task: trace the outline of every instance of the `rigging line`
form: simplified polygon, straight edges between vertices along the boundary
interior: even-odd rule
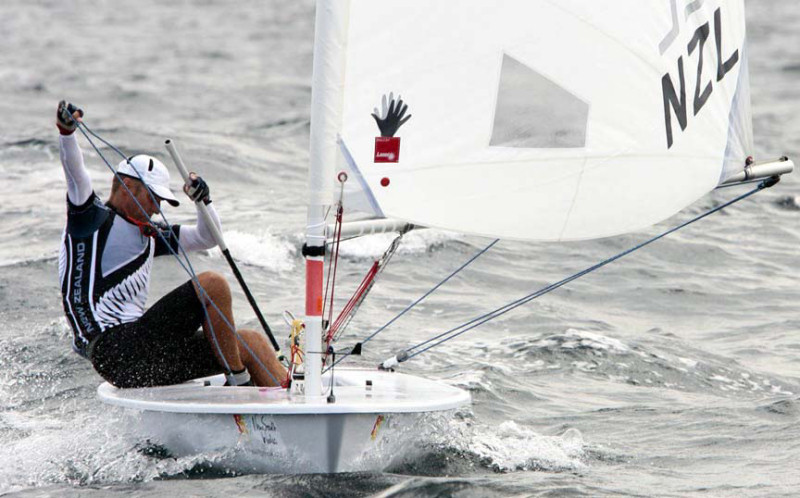
[[[323,257],[323,263],[326,264],[327,270],[326,282],[324,288],[322,311],[321,316],[324,323],[324,321],[326,316],[328,303],[328,295],[330,288],[330,282],[332,269],[333,251],[328,255],[327,244],[326,246],[325,254]],[[334,228],[334,232],[337,230]],[[327,220],[327,213],[326,218]]]
[[[391,325],[409,311],[433,293],[477,259],[488,251],[501,240],[500,239],[496,239],[481,250],[444,279],[433,287],[419,298],[410,304],[397,315],[367,337],[362,343],[363,344],[368,342]]]
[[[360,285],[334,324],[335,332],[334,340],[336,341],[347,327],[362,304],[376,281],[378,276],[382,273],[395,253],[398,248],[400,243],[406,232],[401,232],[392,242],[380,259],[375,261]],[[341,356],[334,363],[323,370],[323,374],[330,370],[352,354],[352,350],[347,352],[339,353]],[[342,319],[343,323],[339,324]]]
[[[343,207],[340,200],[336,215],[335,236],[336,243],[329,260],[328,277],[328,283],[326,284],[325,297],[326,300],[330,289],[330,299],[327,312],[328,313],[327,322],[328,334],[325,341],[329,344],[331,340],[330,329],[333,319],[334,298],[340,250],[340,242],[342,226],[343,212]],[[323,303],[323,319],[325,316],[325,303]]]
[[[401,232],[392,242],[384,253],[379,259],[375,260],[360,284],[337,318],[332,329],[334,341],[337,341],[354,316],[357,312],[367,295],[371,290],[377,278],[383,271],[397,250],[405,232]]]
[[[185,250],[179,240],[176,239],[177,246],[185,259],[186,265],[169,243],[163,233],[159,230],[157,234],[168,249],[202,294],[218,313],[230,330],[232,330],[238,342],[242,344],[260,366],[277,385],[281,385],[280,383],[247,344],[201,285]],[[116,152],[127,161],[127,157],[117,148],[92,131],[83,121],[78,121],[78,128],[106,165],[111,171],[140,210],[149,218],[145,210],[96,145],[87,134],[87,131]],[[214,345],[223,361],[225,370],[229,373],[232,371],[221,349],[210,319],[208,309],[204,306],[204,313],[211,332]],[[170,233],[174,233],[171,225],[161,209],[159,207],[159,212],[167,226]],[[155,204],[159,204],[153,193],[147,188],[148,193]],[[144,181],[137,172],[140,181]]]
[[[325,289],[325,300],[327,300],[328,291],[330,290],[330,298],[327,322],[325,319],[325,302],[323,302],[323,310],[322,314],[323,322],[323,327],[327,328],[325,335],[325,342],[327,346],[326,353],[322,360],[323,366],[327,361],[334,333],[333,326],[333,316],[335,301],[335,291],[339,258],[343,219],[343,214],[344,210],[343,205],[344,183],[346,180],[346,174],[343,180],[341,172],[338,176],[341,186],[336,214],[336,223],[334,229],[336,242],[334,252],[329,259],[328,278]],[[331,281],[331,265],[333,270]],[[335,354],[333,359],[335,360]]]
[[[642,243],[569,277],[485,314],[475,318],[463,324],[449,330],[435,337],[404,350],[405,354],[434,341],[438,341],[422,349],[409,354],[405,360],[412,358],[446,342],[533,300],[557,289],[579,278],[595,271],[671,234],[764,190],[773,186],[780,180],[777,176],[763,181],[758,187],[671,229]]]
[[[345,242],[359,238],[363,236],[364,235],[357,235],[350,237],[341,239],[341,242]],[[326,246],[331,246],[333,245],[337,242],[333,240],[326,242]]]
[[[453,272],[415,301],[413,302],[392,319],[361,342],[362,345],[368,342],[429,296],[456,275],[488,251],[501,240],[496,238],[491,243],[474,255]],[[345,353],[339,353],[340,357],[335,363],[323,371],[323,373],[345,360],[348,357],[352,355],[349,351]]]
[[[340,197],[340,202],[337,210],[336,233],[336,238],[337,242],[332,257],[333,276],[330,285],[330,298],[327,323],[327,328],[325,342],[328,347],[322,361],[323,365],[327,362],[330,346],[333,339],[333,323],[334,297],[336,282],[339,257],[340,243],[342,226],[343,212],[343,207]],[[326,287],[326,295],[328,290]]]
[[[726,188],[737,187],[749,184],[758,183],[764,180],[761,177],[760,179],[756,179],[752,180],[739,182],[735,183],[727,184],[720,185],[715,188],[715,190],[725,189]]]
[[[335,339],[336,341],[342,335],[344,331],[349,325],[377,281],[378,277],[382,274],[396,253],[404,237],[408,230],[404,230],[399,232],[398,236],[393,240],[389,247],[380,258],[374,262],[367,276],[372,275],[368,281],[365,278],[366,284],[361,292],[360,297],[355,301],[353,306],[343,323],[338,328]]]
[[[331,325],[334,301],[333,300],[333,293],[335,285],[335,270],[333,263],[335,260],[338,265],[339,245],[341,237],[341,226],[343,214],[343,193],[344,183],[341,183],[341,188],[338,202],[336,205],[336,219],[334,227],[334,243],[335,249],[327,258],[328,264],[328,268],[323,300],[322,315],[323,327],[325,327],[326,308],[328,305],[328,293],[331,292],[330,311],[328,312],[327,327],[329,329]],[[329,214],[333,206],[329,206],[323,219],[327,220]],[[333,269],[333,284],[331,281],[331,275]],[[327,254],[327,241],[325,247]],[[326,343],[331,341],[327,338]]]
[[[405,233],[401,233],[393,242],[381,258],[375,261],[355,293],[335,323],[339,324],[340,320],[345,317],[344,322],[336,331],[336,335],[333,340],[339,340],[338,339],[355,315],[371,289],[399,246],[399,242],[403,237]],[[353,354],[353,350],[346,352],[341,352],[338,360],[323,370],[323,374],[335,367],[345,359]],[[347,306],[353,302],[352,310],[347,311]],[[345,315],[346,311],[349,315]]]
[[[337,341],[352,319],[359,308],[361,303],[371,287],[378,272],[379,262],[375,261],[366,274],[352,296],[348,301],[331,327],[334,341]]]

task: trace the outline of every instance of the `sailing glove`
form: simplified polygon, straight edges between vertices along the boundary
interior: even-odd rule
[[[382,109],[381,113],[376,107],[372,115],[380,130],[382,137],[392,137],[396,134],[400,127],[410,119],[412,115],[405,116],[408,109],[408,105],[404,103],[400,95],[396,101],[394,98],[393,93],[389,93],[388,100],[386,94],[382,98]]]
[[[193,172],[190,175],[190,183],[185,185],[184,186],[184,191],[194,203],[201,200],[207,205],[211,203],[210,190],[207,183],[199,176]]]
[[[57,112],[57,120],[56,124],[59,130],[62,135],[69,135],[73,133],[77,126],[77,122],[83,117],[84,113],[82,110],[71,103],[68,103],[63,100],[59,102]]]

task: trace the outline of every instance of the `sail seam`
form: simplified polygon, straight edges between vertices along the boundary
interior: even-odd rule
[[[578,178],[577,183],[574,194],[560,233],[559,234],[559,241],[563,238],[569,224],[573,210],[577,201],[579,195],[583,177],[588,162],[588,158],[584,158]]]

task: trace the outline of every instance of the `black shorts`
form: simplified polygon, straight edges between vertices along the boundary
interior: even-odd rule
[[[224,369],[218,364],[212,349],[201,328],[205,317],[204,307],[197,296],[193,283],[189,281],[169,293],[156,303],[137,321],[124,324],[106,330],[90,345],[89,356],[95,369],[106,381],[119,388],[149,387],[176,384],[192,379],[222,373]]]

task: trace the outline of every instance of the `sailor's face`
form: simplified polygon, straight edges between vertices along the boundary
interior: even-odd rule
[[[139,201],[146,211],[148,216],[149,217],[156,213],[160,212],[160,207],[161,199],[155,195],[150,192],[143,184],[140,192],[137,196]]]
[[[129,208],[128,216],[141,221],[145,221],[154,214],[159,213],[161,199],[152,194],[142,182],[136,179],[128,178],[123,179],[138,203],[131,202],[132,205]],[[140,206],[146,211],[146,218],[141,211]]]

